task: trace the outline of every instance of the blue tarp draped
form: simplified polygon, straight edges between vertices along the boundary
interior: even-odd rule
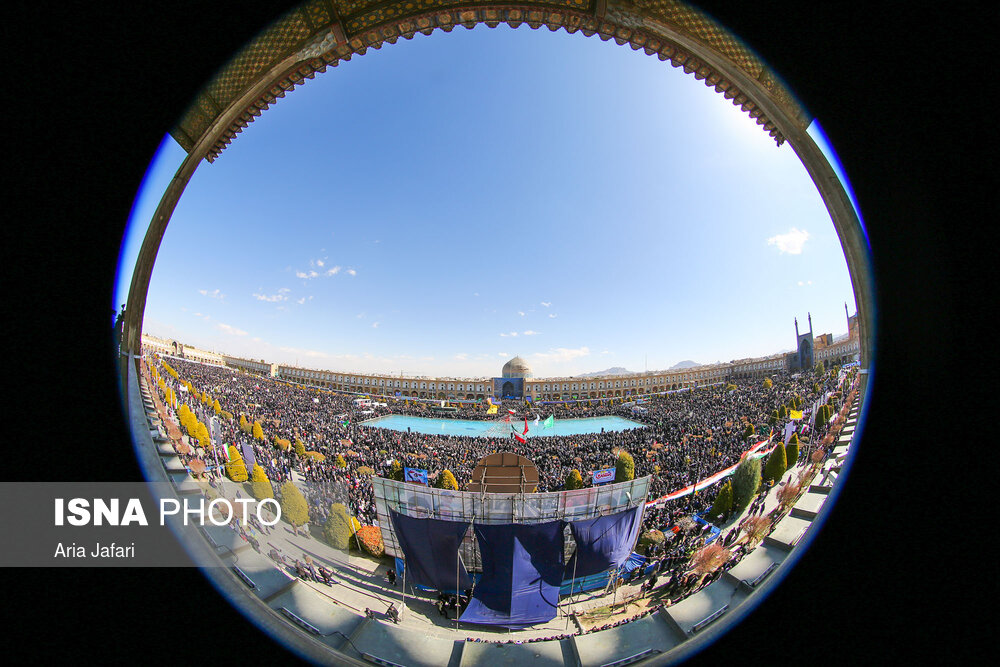
[[[702,516],[710,510],[706,510],[701,513],[694,516],[694,519],[700,528],[704,528],[705,525],[709,526],[706,537],[706,544],[712,543],[721,533],[720,529],[713,524],[709,524]]]
[[[560,590],[561,595],[575,594],[605,588],[608,584],[610,576],[608,570],[600,573],[563,581]],[[632,553],[617,570],[618,576],[626,576],[636,569],[645,566],[646,558],[636,553]],[[568,568],[566,572],[572,574]]]
[[[584,577],[616,568],[625,562],[635,545],[641,523],[642,506],[611,515],[597,517],[593,519],[570,522],[571,531],[577,546],[576,552],[566,567],[567,572],[575,573],[577,578]]]
[[[406,559],[408,583],[440,591],[455,591],[457,581],[459,591],[471,587],[471,580],[458,554],[459,545],[468,529],[469,523],[426,518],[408,517],[390,509],[390,515],[398,542]]]
[[[483,563],[483,578],[474,591],[473,598],[460,619],[464,622],[486,624],[512,628],[522,628],[555,619],[559,596],[559,590],[564,568],[562,563],[563,543],[563,521],[554,521],[540,524],[474,525]]]

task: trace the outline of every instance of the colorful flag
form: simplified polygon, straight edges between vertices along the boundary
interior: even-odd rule
[[[526,443],[526,438],[516,432],[512,425],[512,432],[516,440],[521,443]]]
[[[789,418],[793,420],[799,420],[803,418],[803,412],[801,411],[791,410],[789,413]]]
[[[404,467],[404,481],[409,482],[414,482],[427,485],[428,470]]]
[[[495,405],[490,405],[486,413],[488,415],[496,414],[499,408]]]
[[[513,409],[508,409],[508,413],[512,415],[516,414],[516,411]]]
[[[544,425],[545,428],[552,428],[554,425],[554,414],[552,414],[545,420]]]
[[[523,435],[527,435],[529,431],[527,418],[525,416],[525,421]]]

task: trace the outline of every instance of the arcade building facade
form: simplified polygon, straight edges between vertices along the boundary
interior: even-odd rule
[[[288,382],[340,392],[395,398],[458,401],[481,401],[504,398],[532,402],[567,401],[635,397],[739,379],[763,378],[779,373],[806,370],[820,363],[830,366],[857,361],[860,349],[858,315],[850,316],[845,305],[849,333],[835,338],[831,333],[813,335],[811,314],[807,315],[810,330],[802,334],[795,319],[796,351],[755,358],[685,368],[616,375],[536,378],[527,362],[518,355],[504,364],[499,377],[462,378],[356,373],[308,368],[239,357],[200,349],[176,341],[142,334],[142,353],[155,353],[228,368]]]

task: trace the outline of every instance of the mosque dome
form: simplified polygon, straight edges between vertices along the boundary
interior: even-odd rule
[[[529,378],[533,377],[532,370],[525,360],[518,356],[516,356],[505,364],[502,369],[502,377],[507,378]]]

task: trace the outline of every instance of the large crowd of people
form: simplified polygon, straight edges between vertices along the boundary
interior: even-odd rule
[[[497,415],[486,415],[488,405],[463,406],[447,417],[429,413],[429,404],[388,398],[357,406],[356,396],[316,390],[226,368],[171,358],[167,361],[182,379],[218,401],[235,419],[221,421],[223,442],[251,445],[255,459],[275,486],[291,478],[293,469],[308,482],[302,490],[309,502],[312,522],[323,522],[333,503],[344,503],[363,525],[377,524],[372,487],[366,468],[384,476],[394,459],[404,466],[429,470],[432,479],[443,470],[450,470],[462,489],[478,461],[491,452],[510,451],[534,461],[539,473],[538,491],[562,490],[570,470],[579,470],[586,485],[591,471],[613,467],[619,450],[629,451],[635,461],[635,476],[650,475],[650,500],[687,486],[737,462],[753,442],[760,439],[770,413],[797,395],[807,406],[836,383],[832,376],[810,372],[773,375],[769,389],[759,378],[646,397],[638,413],[619,403],[578,402],[540,406],[503,400],[498,415],[514,409],[514,422],[552,415],[557,419],[619,414],[643,424],[642,428],[584,435],[531,437],[523,444],[510,437],[481,437],[403,432],[362,425],[365,420],[387,414],[497,420]],[[660,528],[708,508],[715,496],[711,490],[646,510],[643,526]],[[326,460],[318,461],[273,446],[274,439],[301,440],[307,450],[322,453]],[[166,373],[160,375],[174,387],[177,397],[207,417],[212,411],[189,397],[179,382]],[[259,441],[239,428],[239,415],[260,423],[266,439]],[[745,433],[748,422],[757,428],[757,435],[749,439]]]
[[[193,397],[185,385],[207,395],[233,417],[218,420],[223,443],[250,449],[276,490],[296,472],[298,487],[309,503],[310,522],[322,526],[336,503],[342,503],[363,525],[378,525],[371,475],[388,476],[395,460],[404,466],[429,470],[432,478],[449,469],[463,489],[479,459],[498,450],[516,453],[534,462],[539,472],[538,491],[561,491],[571,470],[578,470],[587,486],[592,471],[613,467],[619,451],[627,451],[633,456],[635,477],[650,475],[649,500],[659,498],[734,465],[751,446],[765,438],[769,416],[795,396],[806,407],[838,386],[835,375],[813,371],[772,376],[767,387],[762,379],[741,380],[642,398],[640,411],[635,401],[565,403],[534,406],[516,401],[498,402],[498,415],[487,415],[488,405],[463,405],[447,416],[430,412],[430,404],[387,397],[361,402],[354,395],[335,393],[176,358],[154,359],[162,378],[178,398],[206,423],[216,410]],[[704,576],[690,569],[693,555],[711,540],[710,525],[689,518],[705,513],[714,500],[720,485],[670,501],[646,504],[642,530],[660,529],[665,539],[644,548],[645,563],[627,575],[613,578],[608,585],[639,584],[643,596],[654,596],[641,612],[584,630],[595,632],[635,620],[683,598],[712,583],[744,556],[746,547],[738,541],[738,525],[717,539],[728,552],[728,562]],[[500,421],[513,410],[512,422],[543,419],[551,414],[557,419],[621,415],[643,424],[631,430],[570,436],[529,437],[523,444],[512,437],[471,437],[394,431],[362,423],[386,414]],[[304,557],[305,562],[289,559],[272,548],[270,557],[301,578],[331,585],[334,573]],[[438,610],[442,616],[459,615],[470,597],[439,595]],[[276,440],[301,441],[307,452],[319,452],[324,457],[302,456],[301,449],[276,447]],[[240,416],[260,424],[264,438],[255,438],[240,427]],[[750,514],[762,512],[765,487],[749,507]],[[207,464],[218,463],[218,448],[202,452]],[[562,639],[569,634],[522,641]],[[808,428],[803,421],[796,426],[804,436]],[[178,377],[163,369],[165,360]]]

